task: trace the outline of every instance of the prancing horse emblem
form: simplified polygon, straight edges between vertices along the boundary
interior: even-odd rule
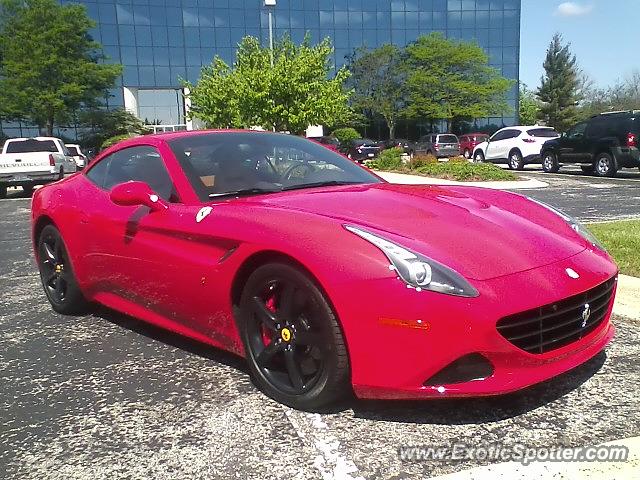
[[[585,328],[586,325],[591,315],[591,311],[590,306],[588,303],[584,305],[584,308],[582,314],[582,321],[581,328]]]

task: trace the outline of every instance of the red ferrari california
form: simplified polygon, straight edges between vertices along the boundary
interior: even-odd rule
[[[617,267],[596,240],[579,223],[551,207],[512,193],[480,188],[390,184],[337,153],[300,137],[262,132],[230,131],[197,131],[145,136],[125,141],[105,151],[82,172],[37,190],[32,203],[33,242],[44,290],[55,312],[75,314],[96,303],[245,357],[257,385],[272,398],[296,408],[316,409],[352,391],[360,398],[423,398],[492,395],[517,390],[572,369],[601,351],[615,333],[610,319],[617,281]]]

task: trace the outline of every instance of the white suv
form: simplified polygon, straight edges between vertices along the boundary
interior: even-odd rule
[[[540,151],[543,145],[547,140],[561,136],[553,128],[535,125],[533,126],[516,126],[504,128],[498,131],[486,141],[476,146],[473,155],[473,161],[478,162],[507,163],[510,169],[522,170],[527,163],[541,163]]]

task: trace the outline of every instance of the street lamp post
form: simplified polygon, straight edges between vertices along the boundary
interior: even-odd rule
[[[273,51],[274,47],[273,42],[273,11],[276,5],[276,0],[264,0],[264,5],[268,11],[269,33],[270,57],[271,67],[275,66],[274,65],[274,55]]]

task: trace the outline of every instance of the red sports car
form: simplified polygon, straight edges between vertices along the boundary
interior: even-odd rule
[[[615,332],[610,320],[618,269],[596,240],[577,222],[550,207],[515,194],[480,188],[389,184],[339,154],[304,138],[266,132],[198,131],[145,136],[125,141],[103,152],[85,171],[38,190],[33,197],[32,222],[34,247],[44,289],[55,311],[65,314],[78,312],[95,302],[159,326],[246,357],[256,384],[276,400],[301,409],[316,409],[354,390],[358,398],[422,398],[489,395],[513,391],[560,374],[586,361],[604,348]]]

